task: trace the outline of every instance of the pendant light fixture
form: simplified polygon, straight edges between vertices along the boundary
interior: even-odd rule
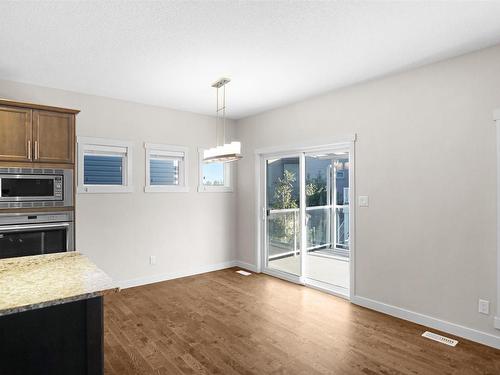
[[[214,147],[204,151],[203,158],[204,162],[230,162],[238,160],[242,158],[241,151],[241,142],[234,142],[226,143],[226,93],[225,95],[226,88],[226,84],[230,82],[230,79],[226,78],[221,78],[211,86],[216,88],[217,94],[216,126],[216,147]],[[222,140],[218,137],[220,125],[222,125]],[[222,97],[220,94],[220,89],[222,92]]]

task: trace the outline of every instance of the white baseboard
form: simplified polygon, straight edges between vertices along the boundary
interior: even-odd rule
[[[203,266],[192,269],[164,274],[160,274],[142,277],[118,282],[119,286],[123,289],[138,286],[159,282],[205,273],[224,269],[236,266],[237,261],[230,261],[226,262],[210,265]]]
[[[498,336],[442,320],[422,314],[411,311],[359,296],[355,296],[350,300],[355,304],[374,310],[428,327],[441,331],[489,346],[500,349],[500,336]]]
[[[244,269],[257,273],[259,272],[257,266],[253,264],[252,264],[237,260],[236,262],[235,260],[235,264],[234,266],[243,268]]]

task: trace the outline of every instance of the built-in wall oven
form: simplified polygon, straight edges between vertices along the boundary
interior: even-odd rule
[[[0,214],[0,259],[6,258],[54,253],[74,250],[74,211],[62,211],[59,212],[17,213],[4,213]]]
[[[0,167],[0,209],[19,208],[67,207],[73,206],[73,169],[26,168],[6,167]]]

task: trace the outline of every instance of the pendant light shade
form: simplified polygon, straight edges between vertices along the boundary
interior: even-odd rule
[[[222,142],[219,142],[219,137],[217,137],[216,147],[205,150],[203,156],[203,161],[207,163],[216,162],[223,162],[221,163],[236,161],[242,158],[241,151],[241,142],[234,142],[226,143],[225,130],[226,127],[225,122],[225,111],[226,107],[225,98],[225,85],[231,81],[227,78],[221,78],[211,86],[217,89],[216,131],[218,134],[219,122],[222,122],[223,133]],[[219,89],[222,89],[222,99],[219,95]]]
[[[229,162],[238,160],[242,158],[241,153],[241,142],[230,142],[232,143],[227,143],[221,146],[214,147],[204,151],[204,162]]]

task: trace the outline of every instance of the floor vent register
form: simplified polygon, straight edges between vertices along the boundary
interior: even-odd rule
[[[444,336],[427,331],[422,334],[423,337],[451,346],[454,347],[458,344],[458,341]]]
[[[252,275],[250,274],[252,273],[243,270],[239,270],[235,272],[239,274],[241,275],[246,276]]]

